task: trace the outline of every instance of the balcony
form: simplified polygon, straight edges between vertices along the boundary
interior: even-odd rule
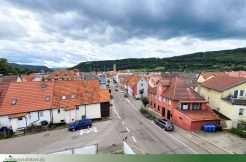
[[[230,103],[234,105],[246,105],[246,98],[245,97],[241,97],[235,98],[232,96],[230,95],[226,97],[222,97],[221,99]]]

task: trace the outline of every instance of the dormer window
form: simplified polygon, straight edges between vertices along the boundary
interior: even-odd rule
[[[74,95],[71,95],[71,99],[75,99],[76,95],[72,94]]]
[[[66,100],[66,96],[62,96],[62,100]]]
[[[50,100],[50,96],[46,96],[45,99],[46,102],[49,102]]]
[[[12,99],[11,104],[12,105],[16,105],[17,101],[17,99]]]

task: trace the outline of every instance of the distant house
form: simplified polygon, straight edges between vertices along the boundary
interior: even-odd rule
[[[128,83],[128,88],[127,86],[128,93],[130,96],[139,97],[147,97],[148,93],[148,84],[147,80],[143,77],[139,75],[133,75],[130,79]],[[141,91],[143,91],[143,94],[141,94]]]
[[[199,75],[198,79],[198,83],[201,83],[210,79],[214,77],[230,76],[231,77],[246,77],[246,71],[232,71],[228,72],[203,72]]]
[[[0,75],[0,83],[4,83],[17,82],[22,82],[21,78],[17,75],[9,75],[3,76],[5,75]]]
[[[102,89],[106,89],[107,82],[106,79],[105,75],[102,75],[100,78],[100,88]]]
[[[220,120],[216,114],[211,110],[207,104],[207,101],[185,83],[183,80],[176,76],[167,79],[163,79],[158,82],[156,87],[149,91],[148,96],[150,102],[149,109],[157,113],[164,118],[171,121],[187,130],[192,131],[200,130],[203,125],[208,124],[220,124]]]
[[[82,79],[80,75],[79,70],[75,69],[73,70],[58,70],[50,73],[47,78],[48,81],[66,80],[80,80]]]
[[[211,107],[217,112],[228,118],[225,122],[224,126],[227,128],[237,127],[241,120],[246,120],[246,78],[242,77],[231,77],[227,75],[225,76],[217,76],[210,79],[201,83],[199,87],[199,91],[200,95],[204,96],[205,98],[208,102],[210,107]]]
[[[34,125],[40,125],[42,121],[46,121],[49,123],[70,123],[80,119],[84,117],[86,118],[93,119],[109,116],[109,104],[110,98],[108,90],[101,90],[100,87],[99,80],[78,80],[74,81],[39,82],[5,83],[0,83],[0,126],[5,126],[12,127],[15,132],[19,128],[23,128]]]

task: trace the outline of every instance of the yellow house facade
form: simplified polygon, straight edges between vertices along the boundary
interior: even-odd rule
[[[220,77],[215,77],[200,84],[198,89],[198,93],[204,97],[208,102],[210,107],[215,110],[221,114],[222,114],[230,119],[226,121],[225,127],[229,129],[233,127],[235,128],[241,120],[245,120],[246,122],[246,78],[242,78]]]

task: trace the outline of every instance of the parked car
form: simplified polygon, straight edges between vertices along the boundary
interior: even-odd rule
[[[173,123],[165,119],[157,119],[153,121],[155,122],[154,123],[166,131],[170,131],[174,130],[174,126]]]
[[[126,92],[122,91],[120,92],[124,94]]]
[[[82,129],[84,129],[92,127],[92,123],[90,119],[81,119],[83,120],[79,120],[69,125],[68,128],[69,131],[74,131]]]
[[[118,89],[115,89],[115,91],[118,91]]]

